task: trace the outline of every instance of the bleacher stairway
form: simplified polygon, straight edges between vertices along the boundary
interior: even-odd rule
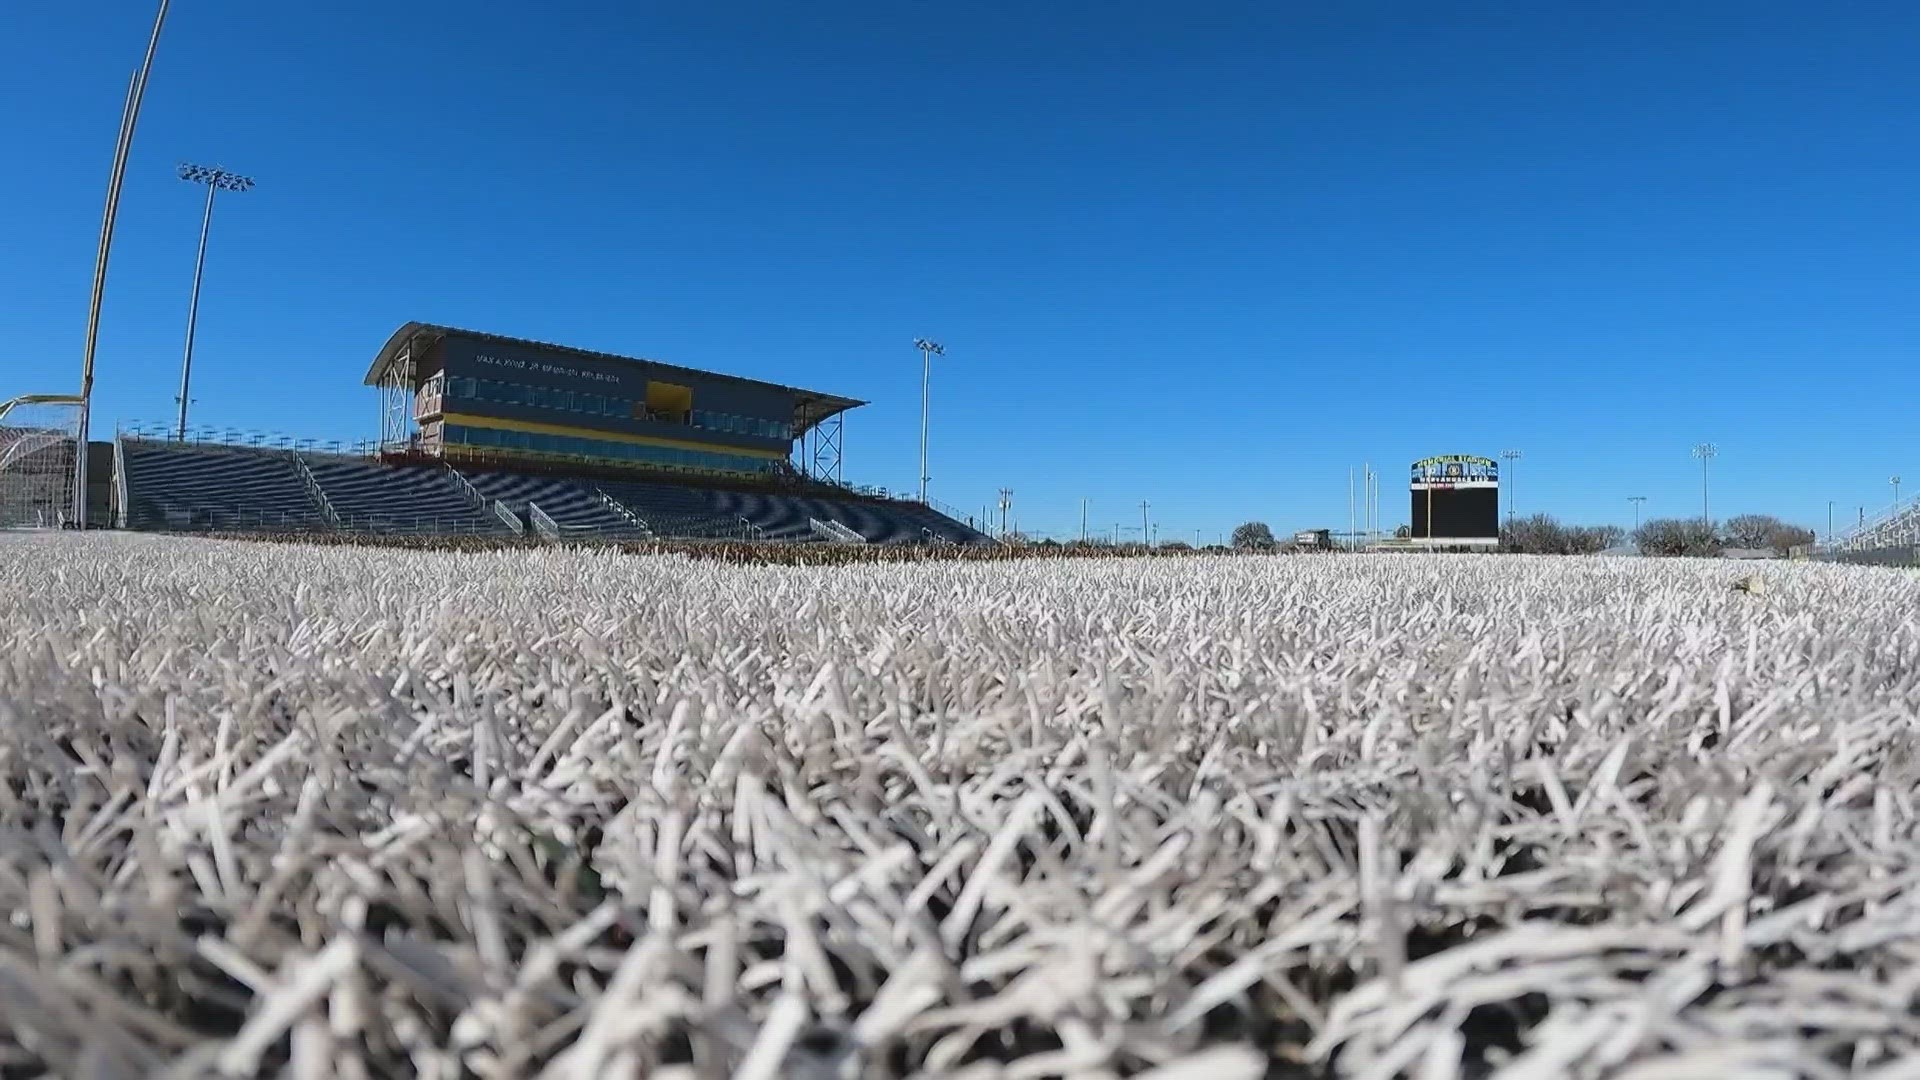
[[[385,533],[499,533],[507,530],[502,519],[473,503],[445,468],[389,465],[361,458],[313,456],[306,460],[320,488],[340,518],[344,529]]]

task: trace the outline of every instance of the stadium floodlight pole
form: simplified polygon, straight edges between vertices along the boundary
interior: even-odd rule
[[[1350,545],[1355,539],[1356,526],[1354,492],[1354,473],[1350,465],[1348,481],[1349,527],[1348,540]]]
[[[180,442],[185,440],[189,404],[191,367],[197,320],[197,312],[212,212],[216,193],[222,190],[238,193],[249,190],[255,183],[251,178],[231,173],[219,168],[183,163],[178,166],[177,175],[184,181],[206,184],[207,192],[192,284],[183,356],[176,437]]]
[[[1696,445],[1693,449],[1693,455],[1702,461],[1703,473],[1703,525],[1711,528],[1711,521],[1709,505],[1709,485],[1710,463],[1717,454],[1717,446],[1708,442]]]
[[[1380,510],[1380,497],[1379,476],[1378,472],[1369,469],[1369,531],[1370,543],[1377,542],[1381,533]]]
[[[928,429],[931,356],[944,355],[944,348],[938,343],[925,338],[917,338],[913,345],[923,353],[923,402],[920,447],[920,503],[927,504],[929,479],[928,472]]]
[[[1517,483],[1514,478],[1517,471],[1513,463],[1522,459],[1522,452],[1517,449],[1507,449],[1500,452],[1500,457],[1508,463],[1506,480],[1508,484],[1508,524],[1512,525],[1515,515],[1515,501],[1513,496],[1517,489]]]
[[[1365,539],[1363,546],[1371,544],[1373,521],[1372,493],[1373,489],[1372,473],[1370,462],[1363,462],[1362,471],[1362,490],[1361,494],[1362,506],[1362,528]]]
[[[99,322],[121,189],[145,89],[169,6],[169,0],[160,0],[142,63],[132,76],[120,123],[97,250],[84,344],[76,438],[74,485],[74,524],[83,532],[87,526],[87,475],[90,404]]]
[[[1363,467],[1363,528],[1366,538],[1366,543],[1369,547],[1373,542],[1376,530],[1376,477],[1368,462]]]
[[[1642,504],[1646,501],[1647,497],[1643,496],[1630,496],[1627,500],[1634,505],[1634,530],[1637,534],[1640,526]]]

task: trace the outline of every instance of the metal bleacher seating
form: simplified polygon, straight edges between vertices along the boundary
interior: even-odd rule
[[[583,482],[549,477],[489,472],[462,473],[487,500],[501,502],[517,513],[526,514],[529,504],[535,505],[564,532],[618,537],[644,533],[648,531],[609,506],[592,486]]]
[[[122,444],[128,502],[126,523],[133,528],[251,529],[256,528],[318,529],[327,527],[327,520],[312,498],[291,456],[286,453],[126,438]]]
[[[591,481],[592,486],[615,500],[645,521],[654,535],[705,538],[742,538],[750,532],[740,515],[727,513],[718,504],[715,497],[718,493],[704,489],[640,481]]]
[[[343,530],[398,533],[499,533],[513,528],[495,509],[559,535],[621,539],[641,537],[762,540],[805,543],[862,541],[873,544],[986,542],[982,534],[918,503],[765,491],[740,491],[656,481],[596,479],[490,471],[456,472],[444,466],[394,465],[369,458],[265,448],[171,442],[127,436],[121,440],[129,527],[140,529]]]
[[[363,459],[314,455],[304,459],[345,528],[358,531],[424,533],[488,533],[504,531],[504,522],[472,502],[448,471],[441,468],[389,465]]]

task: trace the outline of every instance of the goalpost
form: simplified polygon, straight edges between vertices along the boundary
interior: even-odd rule
[[[83,399],[73,395],[24,395],[0,403],[0,528],[63,528],[75,519],[74,494],[79,432]]]

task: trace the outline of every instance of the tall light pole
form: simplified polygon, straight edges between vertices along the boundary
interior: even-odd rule
[[[1354,483],[1354,473],[1350,465],[1349,470],[1348,496],[1349,508],[1349,524],[1348,543],[1350,547],[1357,541],[1357,521],[1355,512]]]
[[[1518,489],[1514,479],[1515,472],[1514,463],[1522,459],[1522,452],[1517,449],[1507,449],[1500,452],[1501,458],[1507,462],[1507,475],[1503,478],[1508,486],[1508,523],[1511,528],[1515,514],[1514,492]]]
[[[1899,491],[1902,480],[1899,475],[1894,475],[1890,477],[1890,482],[1893,489],[1893,508],[1896,512],[1900,504],[1900,500]]]
[[[1693,449],[1693,455],[1702,461],[1703,473],[1703,525],[1711,528],[1711,521],[1708,498],[1709,486],[1710,462],[1717,454],[1717,446],[1708,442],[1696,445]]]
[[[96,255],[84,344],[76,441],[74,484],[74,523],[81,531],[87,527],[87,472],[91,390],[101,308],[125,167],[129,155],[146,86],[169,5],[169,0],[160,0],[142,62],[131,78],[119,128]]]
[[[1151,548],[1151,537],[1149,511],[1150,503],[1146,500],[1142,500],[1141,507],[1143,518],[1143,544]]]
[[[1627,500],[1634,505],[1634,530],[1636,534],[1639,531],[1642,505],[1648,498],[1644,496],[1630,496]]]
[[[929,478],[928,471],[928,428],[931,356],[944,354],[944,349],[939,343],[923,338],[915,339],[914,346],[923,353],[923,402],[920,447],[920,500],[923,505],[927,503]]]
[[[1087,531],[1088,499],[1084,496],[1081,501],[1082,504],[1081,509],[1080,540],[1082,544],[1086,543],[1088,536]]]
[[[1370,462],[1363,462],[1362,471],[1362,531],[1366,538],[1363,546],[1371,546],[1373,531],[1373,482]]]
[[[1003,541],[1007,539],[1008,533],[1008,516],[1012,502],[1013,490],[1003,488],[998,491],[1001,520],[1001,537]]]
[[[1827,522],[1826,539],[1828,546],[1832,545],[1834,538],[1833,513],[1835,504],[1835,500],[1828,500],[1827,505]]]
[[[176,172],[183,181],[206,184],[207,193],[191,291],[183,357],[176,438],[185,441],[190,392],[191,367],[197,320],[197,310],[212,212],[216,193],[222,190],[238,193],[249,190],[254,184],[253,179],[228,172],[220,168],[181,163]]]
[[[1367,529],[1369,546],[1376,540],[1379,532],[1378,475],[1368,464],[1367,469],[1367,514],[1368,520]]]

